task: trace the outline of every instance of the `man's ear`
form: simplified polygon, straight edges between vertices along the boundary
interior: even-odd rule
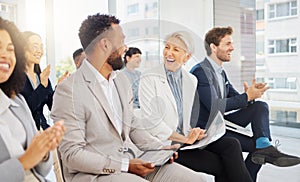
[[[126,56],[126,57],[127,62],[130,58],[129,56]]]
[[[215,44],[211,43],[210,46],[212,53],[215,49],[216,51],[217,46]]]
[[[108,39],[104,38],[99,41],[99,45],[102,50],[107,51],[111,49],[111,43]]]

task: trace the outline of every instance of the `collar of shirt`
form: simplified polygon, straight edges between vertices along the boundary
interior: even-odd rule
[[[221,66],[220,66],[214,61],[209,57],[207,57],[208,60],[211,64],[215,72],[221,74],[224,68]]]
[[[92,72],[96,77],[99,82],[99,83],[103,84],[101,83],[106,83],[108,82],[104,77],[102,74],[101,75],[95,67],[94,69],[94,66],[89,63],[89,61],[84,62],[88,64],[87,65],[91,70]],[[116,78],[117,75],[115,71],[112,71],[109,77],[109,81],[111,81]]]
[[[7,96],[6,96],[4,92],[0,89],[0,114],[11,106],[19,107],[19,105]]]
[[[171,75],[173,76],[175,80],[178,80],[182,78],[182,68],[181,67],[177,70],[174,72],[172,72],[166,69],[165,64],[164,67],[166,72],[167,78],[170,74]]]
[[[136,70],[132,71],[134,72],[128,70],[126,66],[122,69],[125,69],[123,70],[130,74],[134,74],[132,75],[136,74]]]

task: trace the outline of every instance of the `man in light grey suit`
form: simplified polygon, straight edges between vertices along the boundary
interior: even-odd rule
[[[141,128],[133,115],[133,105],[132,93],[129,82],[125,75],[113,71],[119,69],[124,65],[121,56],[125,52],[124,35],[117,19],[113,16],[98,14],[90,16],[84,20],[79,31],[79,35],[81,42],[86,54],[86,59],[78,70],[60,84],[56,89],[52,111],[51,115],[53,119],[61,118],[65,119],[66,134],[59,148],[63,166],[63,171],[66,181],[146,181],[145,179],[152,181],[205,181],[203,175],[195,172],[176,163],[163,165],[162,167],[156,167],[151,163],[135,158],[133,151],[135,146],[142,150],[162,147],[161,142],[153,137]]]

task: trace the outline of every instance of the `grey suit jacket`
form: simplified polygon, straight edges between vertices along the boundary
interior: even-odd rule
[[[4,181],[17,182],[23,181],[25,173],[23,168],[17,157],[18,156],[11,156],[6,145],[10,145],[4,139],[10,135],[6,135],[7,130],[3,129],[5,130],[0,132],[0,181]],[[36,127],[30,111],[28,107],[24,98],[20,95],[18,95],[12,100],[20,106],[12,106],[12,105],[8,108],[17,118],[21,122],[23,126],[26,131],[26,146],[29,145],[36,132]],[[50,172],[53,162],[51,154],[50,157],[47,161],[41,162],[32,169],[32,171],[35,175],[40,181],[46,181],[45,176]],[[6,110],[0,109],[0,124],[0,126],[2,122],[9,122],[11,118],[7,118]],[[4,94],[0,89],[0,107],[1,109],[4,104],[8,104],[4,100],[2,94]]]
[[[124,74],[119,73],[114,80],[115,85],[118,92],[122,107],[122,117],[123,126],[121,135],[117,132],[112,110],[110,108],[109,101],[105,96],[100,84],[85,60],[80,68],[63,82],[57,86],[54,96],[54,100],[51,115],[54,121],[60,119],[64,119],[65,123],[66,131],[65,135],[60,145],[59,150],[62,160],[64,176],[67,181],[91,181],[95,180],[102,175],[121,172],[122,158],[130,158],[125,148],[131,148],[133,142],[141,149],[149,149],[157,148],[162,146],[161,142],[153,137],[147,132],[143,128],[139,128],[139,124],[133,114],[133,99],[129,81]]]

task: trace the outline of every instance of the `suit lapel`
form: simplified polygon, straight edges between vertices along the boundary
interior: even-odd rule
[[[175,99],[172,92],[167,79],[166,74],[164,67],[164,64],[161,64],[163,65],[159,67],[158,73],[160,74],[159,79],[159,84],[158,88],[161,88],[162,91],[161,94],[165,94],[166,96],[171,102],[174,110],[177,112],[176,100]],[[156,95],[159,95],[157,92]]]
[[[205,59],[204,63],[207,68],[208,68],[210,72],[209,76],[210,74],[212,78],[212,85],[215,87],[219,98],[222,98],[221,90],[220,89],[217,76],[212,66],[208,60],[209,59]],[[208,76],[208,74],[206,71],[206,75]]]
[[[194,97],[196,89],[196,85],[192,82],[188,74],[189,74],[183,67],[182,70],[182,95],[183,113],[183,132],[188,131],[188,130],[190,126],[190,117],[189,117],[191,113],[188,112],[191,112],[190,107],[191,103],[195,102],[194,101]],[[188,123],[188,125],[185,125],[185,123]]]
[[[11,111],[18,119],[22,124],[25,129],[27,138],[26,140],[26,144],[25,149],[29,145],[31,140],[35,134],[35,130],[32,129],[31,126],[35,127],[36,126],[30,123],[23,123],[26,122],[33,120],[29,114],[25,108],[26,107],[23,107],[24,104],[21,99],[17,95],[16,98],[13,100],[20,106],[12,106],[11,104],[10,109]]]
[[[93,95],[94,95],[96,99],[100,104],[105,112],[110,121],[117,133],[118,133],[115,122],[116,122],[114,118],[113,113],[110,106],[109,102],[104,93],[99,82],[96,77],[90,69],[86,64],[87,63],[83,63],[81,67],[82,74],[86,82],[88,87]]]
[[[128,107],[133,100],[133,96],[134,95],[128,94],[132,92],[127,92],[125,91],[131,89],[131,87],[129,85],[125,84],[126,82],[127,77],[124,77],[120,72],[116,73],[118,74],[114,81],[120,100],[122,109],[122,131],[121,136],[123,140],[127,139],[124,137],[129,135],[126,134],[129,132],[128,127],[128,125],[130,130],[131,122],[131,114]],[[130,96],[131,98],[128,97]]]

